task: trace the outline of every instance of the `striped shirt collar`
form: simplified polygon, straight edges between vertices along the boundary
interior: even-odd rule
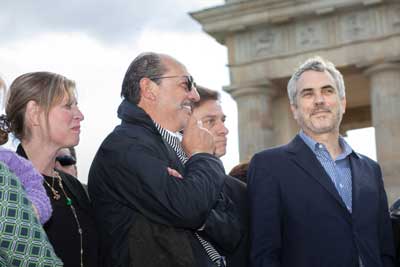
[[[173,137],[175,137],[182,141],[182,134],[179,132],[173,132],[168,130],[164,128],[156,122],[153,119],[153,122],[155,126],[163,138],[165,139],[167,134]]]
[[[315,153],[322,148],[326,148],[323,144],[317,142],[306,134],[303,130],[300,130],[299,135],[308,147]],[[344,159],[348,156],[353,153],[354,154],[358,157],[361,157],[356,153],[355,153],[351,147],[345,140],[342,136],[339,136],[339,144],[342,149],[342,153],[338,156],[336,160]]]

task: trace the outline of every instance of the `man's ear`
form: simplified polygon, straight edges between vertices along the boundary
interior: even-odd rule
[[[37,102],[32,100],[31,100],[27,103],[26,108],[26,113],[25,111],[26,117],[26,122],[31,126],[39,126],[40,124],[40,119],[41,109]]]
[[[343,114],[345,114],[346,108],[346,104],[347,104],[345,96],[344,98],[339,101],[341,101],[342,109]]]
[[[150,79],[145,77],[140,80],[140,90],[141,98],[142,98],[153,101],[155,100],[157,95],[156,86],[157,86],[155,82],[154,82]]]
[[[299,119],[297,117],[297,106],[294,104],[290,104],[290,107],[294,118],[295,120]]]

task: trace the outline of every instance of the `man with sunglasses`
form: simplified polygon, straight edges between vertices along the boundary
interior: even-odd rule
[[[213,155],[215,148],[213,137],[208,130],[204,129],[196,118],[191,117],[193,104],[199,100],[199,95],[192,78],[184,65],[168,55],[152,53],[144,53],[135,58],[127,70],[122,86],[121,95],[124,99],[118,109],[118,116],[122,121],[104,141],[98,151],[92,164],[89,175],[89,192],[94,205],[98,227],[101,237],[102,266],[162,266],[196,266],[201,267],[224,266],[224,259],[207,240],[216,240],[228,246],[238,238],[236,231],[237,222],[228,220],[229,216],[221,207],[227,207],[226,199],[221,199],[220,192],[225,179],[225,172],[220,160]]]

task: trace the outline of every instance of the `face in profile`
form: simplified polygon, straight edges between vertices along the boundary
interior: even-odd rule
[[[194,108],[193,115],[197,119],[202,121],[203,127],[209,130],[213,136],[216,148],[215,149],[215,154],[217,157],[221,157],[226,154],[226,150],[228,129],[224,125],[226,117],[222,110],[220,103],[216,100],[207,100],[198,107]]]
[[[46,129],[45,131],[49,142],[57,147],[71,147],[75,146],[79,143],[80,127],[80,122],[84,119],[83,115],[77,106],[77,102],[74,96],[70,96],[66,93],[63,98],[62,101],[54,105],[50,110],[46,121],[45,115],[46,114],[42,113],[41,125]]]
[[[163,58],[163,63],[166,67],[167,71],[163,75],[159,85],[157,85],[157,102],[158,112],[163,117],[163,121],[161,124],[169,126],[167,129],[175,132],[183,129],[186,125],[192,112],[193,103],[198,101],[200,97],[195,86],[192,86],[192,78],[184,66],[171,58],[165,57],[167,58]]]

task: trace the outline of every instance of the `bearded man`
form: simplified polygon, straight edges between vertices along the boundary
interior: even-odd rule
[[[248,190],[250,198],[251,258],[251,266],[258,267],[330,267],[358,267],[393,266],[393,242],[386,197],[380,167],[376,162],[355,152],[339,134],[339,128],[346,106],[345,89],[343,77],[333,64],[320,58],[311,58],[298,68],[289,81],[287,89],[292,112],[301,129],[298,135],[288,144],[280,147],[269,149],[255,155],[251,161],[249,172]]]

